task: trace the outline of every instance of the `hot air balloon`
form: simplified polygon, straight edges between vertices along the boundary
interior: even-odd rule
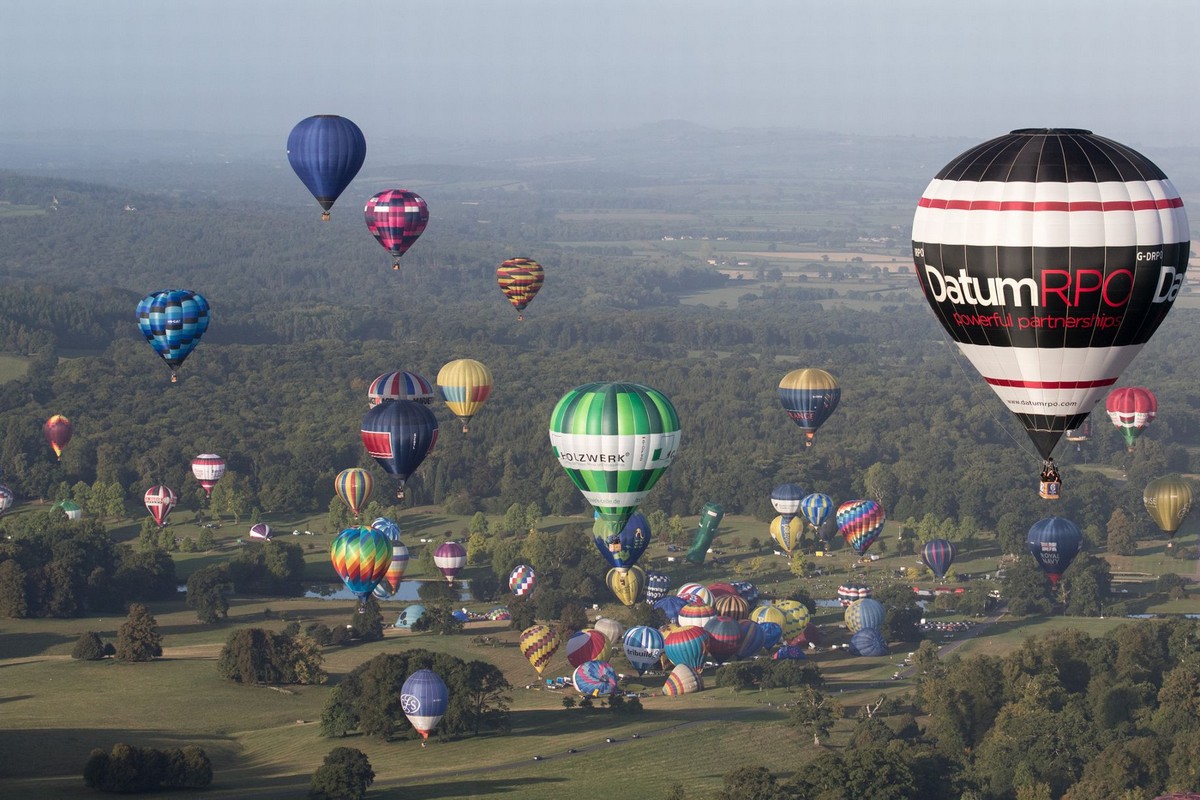
[[[609,643],[607,638],[597,630],[586,628],[572,634],[566,641],[566,656],[568,661],[574,668],[590,660],[602,660],[607,658]]]
[[[849,605],[853,602],[860,599],[871,597],[873,593],[871,587],[860,581],[854,581],[852,580],[840,585],[837,590],[837,597],[840,604],[844,607]]]
[[[704,687],[702,678],[696,669],[688,665],[675,665],[663,686],[662,693],[666,696],[675,696],[702,691]]]
[[[269,525],[265,523],[256,523],[249,528],[249,538],[257,540],[268,541],[271,539],[272,531]]]
[[[506,260],[497,268],[496,275],[500,289],[518,313],[518,321],[523,320],[523,311],[534,298],[544,283],[544,269],[539,263],[531,259],[518,257]]]
[[[399,371],[381,374],[374,379],[368,389],[368,399],[370,407],[384,402],[396,400],[409,400],[425,405],[431,405],[436,393],[434,387],[423,377],[410,371]]]
[[[691,545],[686,555],[686,560],[694,564],[703,564],[709,548],[718,531],[719,526],[724,514],[723,505],[713,502],[707,502],[700,513],[700,520]]]
[[[764,637],[763,648],[769,649],[777,644],[783,637],[783,626],[776,622],[756,620],[752,618],[750,621],[756,623],[762,631]]]
[[[805,432],[805,447],[811,447],[817,429],[832,415],[840,399],[840,389],[836,380],[831,374],[821,369],[806,368],[790,371],[780,382],[778,392],[781,404],[794,423]]]
[[[645,600],[649,603],[653,604],[664,597],[670,592],[671,582],[670,576],[664,573],[651,571],[647,572],[646,583]]]
[[[73,424],[64,416],[56,414],[50,417],[43,426],[43,433],[55,454],[57,459],[61,460],[61,453],[70,440],[73,432]]]
[[[433,449],[438,435],[438,425],[436,417],[429,407],[410,400],[396,400],[391,402],[382,403],[370,409],[364,417],[361,428],[361,436],[365,449],[388,473],[398,477],[397,498],[403,499],[405,482]]]
[[[606,574],[606,583],[615,596],[626,606],[631,606],[636,603],[644,591],[646,583],[646,575],[643,569],[637,566],[623,568],[613,568]]]
[[[1070,442],[1081,443],[1090,440],[1092,433],[1092,424],[1090,416],[1086,418],[1074,428],[1065,430],[1064,438]]]
[[[921,553],[921,559],[933,572],[939,580],[944,578],[956,555],[956,549],[954,544],[944,539],[934,539],[924,544]]]
[[[714,608],[720,616],[727,616],[736,620],[743,620],[748,619],[749,613],[749,606],[746,600],[737,594],[732,595],[724,595],[717,597],[714,601]]]
[[[508,581],[508,585],[511,592],[518,597],[525,596],[532,592],[536,584],[536,572],[531,566],[524,564],[520,564],[511,571]]]
[[[876,657],[888,655],[889,651],[886,640],[880,631],[876,628],[864,628],[852,634],[849,643],[849,650],[852,655],[867,657]]]
[[[862,598],[851,603],[844,612],[844,619],[847,629],[852,633],[868,628],[878,628],[883,625],[886,617],[886,608],[879,602],[871,598]]]
[[[424,605],[418,604],[410,604],[403,609],[394,624],[395,628],[411,628],[414,623],[424,615],[426,609]]]
[[[1191,484],[1177,476],[1167,476],[1154,479],[1144,488],[1143,499],[1146,510],[1163,532],[1167,533],[1169,539],[1173,537],[1189,512],[1193,497]]]
[[[1108,415],[1114,426],[1119,429],[1125,441],[1128,451],[1132,452],[1136,440],[1155,417],[1157,409],[1157,401],[1155,395],[1149,390],[1139,387],[1126,387],[1113,390],[1108,396],[1105,403]]]
[[[702,584],[692,582],[683,584],[677,591],[676,594],[687,603],[699,603],[711,606],[714,601],[712,593]]]
[[[1057,585],[1059,579],[1069,566],[1082,545],[1082,535],[1075,523],[1060,517],[1050,517],[1037,521],[1029,530],[1026,543],[1029,551],[1049,578],[1052,584]]]
[[[748,619],[740,619],[738,623],[742,636],[736,655],[738,660],[751,658],[764,648],[766,643],[766,634],[762,626],[758,623]]]
[[[679,611],[688,604],[686,600],[675,595],[667,595],[654,602],[653,607],[658,610],[662,611],[667,620],[672,623],[677,623]]]
[[[83,513],[82,507],[77,503],[70,500],[64,500],[56,503],[52,506],[52,510],[57,509],[63,512],[63,513],[69,521],[77,521],[82,519]]]
[[[691,602],[681,608],[678,615],[678,625],[685,627],[692,626],[704,628],[709,621],[716,617],[716,611],[711,605],[695,602]]]
[[[627,568],[634,565],[651,542],[651,533],[649,524],[644,515],[636,513],[631,516],[619,533],[610,532],[607,523],[602,520],[595,520],[593,527],[593,540],[602,557],[613,568]]]
[[[805,605],[798,601],[784,598],[773,601],[772,605],[783,613],[785,618],[783,625],[783,640],[790,643],[803,633],[811,618],[811,613]]]
[[[807,660],[807,655],[803,646],[797,645],[783,645],[771,655],[773,660]]]
[[[790,519],[799,513],[801,502],[805,495],[801,487],[794,483],[784,483],[775,487],[771,494],[771,503],[777,513]]]
[[[1063,432],[1079,425],[1163,321],[1181,287],[1190,252],[1189,224],[1179,194],[1158,167],[1133,149],[1080,129],[1022,129],[978,145],[959,156],[937,174],[921,197],[912,226],[914,265],[927,301],[951,338],[1022,424],[1043,459],[1047,459]]]
[[[738,593],[747,603],[751,609],[756,605],[759,598],[759,591],[756,585],[747,581],[736,581],[731,584],[736,589]]]
[[[590,697],[606,697],[618,690],[618,677],[616,671],[607,661],[597,660],[591,660],[578,665],[573,674],[572,681],[575,688],[580,694]]]
[[[664,638],[664,654],[674,664],[684,664],[695,669],[702,668],[707,648],[708,633],[701,627],[685,627],[666,634]]]
[[[467,556],[465,548],[460,543],[449,541],[438,546],[434,555],[434,564],[443,575],[448,583],[452,583],[455,577],[466,564]]]
[[[0,517],[11,508],[15,501],[15,496],[11,489],[6,485],[0,484]]]
[[[819,493],[814,493],[806,496],[801,500],[800,509],[806,520],[815,528],[820,528],[833,511],[834,507],[832,498],[827,495]]]
[[[144,504],[159,527],[164,527],[167,518],[177,502],[177,495],[172,489],[163,485],[156,485],[147,490],[144,496]]]
[[[853,500],[840,505],[836,512],[838,531],[859,556],[863,556],[883,530],[886,518],[884,510],[878,503],[872,500]]]
[[[714,602],[722,596],[727,595],[737,595],[738,591],[733,585],[727,582],[718,581],[717,582],[709,583],[706,587],[713,598]]]
[[[334,482],[335,492],[353,514],[356,521],[360,512],[369,499],[373,488],[373,478],[366,470],[359,468],[349,468],[341,471],[336,477]]]
[[[404,576],[410,556],[408,549],[401,541],[399,524],[387,517],[378,517],[371,523],[371,527],[383,533],[388,539],[392,547],[392,558],[385,576],[376,586],[372,593],[381,599],[387,599],[397,592]]]
[[[360,601],[360,613],[363,603],[386,574],[391,561],[391,544],[383,533],[373,528],[357,526],[343,529],[331,545],[330,557],[335,570],[347,587]]]
[[[625,629],[624,625],[619,621],[615,619],[606,617],[599,617],[594,624],[594,629],[604,635],[610,646],[623,640]]]
[[[634,626],[627,631],[623,638],[623,650],[628,661],[640,675],[658,664],[664,652],[664,636],[657,630],[648,626]]]
[[[790,555],[800,542],[802,530],[802,524],[794,519],[787,521],[782,514],[774,518],[770,524],[769,531],[772,538],[782,551]]]
[[[393,270],[399,270],[399,260],[425,230],[429,215],[425,201],[416,193],[401,189],[394,189],[381,192],[371,197],[365,205],[364,214],[369,231],[393,258]]]
[[[730,617],[716,616],[711,619],[705,624],[704,628],[709,635],[709,652],[717,662],[725,662],[735,657],[741,644],[743,631],[737,620]]]
[[[468,432],[468,423],[486,402],[493,388],[493,375],[486,365],[472,359],[459,359],[450,362],[443,366],[437,376],[438,391],[448,407],[462,422],[464,433]]]
[[[448,706],[449,696],[447,687],[443,680],[429,669],[422,669],[415,672],[406,679],[401,689],[401,707],[410,723],[423,738],[422,748],[429,735],[441,720]]]
[[[337,199],[357,174],[365,160],[366,148],[365,137],[357,125],[348,119],[335,115],[315,115],[302,120],[290,132],[287,142],[287,152],[289,164],[323,209],[322,220],[330,219],[329,211]]]
[[[211,498],[212,489],[225,473],[226,469],[226,463],[218,454],[207,453],[196,456],[191,463],[191,468],[194,476],[200,483],[205,493],[207,498]]]
[[[524,630],[519,639],[519,648],[522,653],[540,675],[551,658],[559,648],[560,640],[556,631],[551,627],[543,625],[534,625]]]
[[[572,481],[607,524],[610,532],[619,532],[640,503],[674,459],[680,440],[679,422],[674,407],[665,395],[649,387],[628,383],[591,383],[572,389],[559,400],[551,415],[549,433],[553,453]]]
[[[209,305],[204,297],[190,290],[172,289],[153,292],[139,302],[136,313],[139,328],[156,353],[163,359],[170,369],[172,383],[177,381],[176,371],[198,344],[209,324]]]

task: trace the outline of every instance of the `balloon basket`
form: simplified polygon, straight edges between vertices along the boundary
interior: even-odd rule
[[[1051,500],[1060,500],[1061,482],[1050,482],[1042,481],[1040,484],[1039,495],[1042,499]]]
[[[173,372],[171,373],[170,382],[172,383],[176,383],[177,381],[177,375]]]
[[[326,212],[323,212],[321,216],[321,220],[326,222],[330,220],[331,216],[329,212],[325,211]]]

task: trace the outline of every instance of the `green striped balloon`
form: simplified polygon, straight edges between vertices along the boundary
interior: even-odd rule
[[[633,383],[592,383],[570,390],[559,400],[551,415],[549,433],[554,454],[571,479],[613,533],[620,531],[646,495],[673,461],[680,443],[680,427],[676,412],[668,397],[654,389]]]

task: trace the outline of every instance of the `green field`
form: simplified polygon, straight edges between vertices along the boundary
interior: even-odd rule
[[[23,377],[27,372],[29,364],[29,359],[25,357],[8,354],[0,354],[0,384]]]
[[[712,793],[733,764],[761,764],[785,776],[819,753],[803,735],[785,726],[787,691],[734,692],[715,688],[679,698],[657,697],[663,677],[629,680],[629,689],[649,691],[643,714],[633,717],[561,708],[562,693],[546,689],[516,647],[517,633],[493,622],[470,623],[462,635],[447,637],[390,629],[382,642],[325,650],[330,685],[279,689],[233,685],[218,679],[214,660],[229,632],[250,625],[280,630],[290,619],[342,625],[353,612],[353,601],[237,597],[224,625],[201,626],[181,601],[151,605],[164,637],[164,658],[148,664],[73,661],[68,656],[80,632],[93,629],[112,642],[123,616],[64,619],[0,620],[0,707],[4,710],[0,732],[0,797],[90,797],[79,776],[90,749],[120,742],[161,747],[201,744],[215,763],[211,797],[293,797],[303,795],[313,770],[334,745],[362,748],[378,776],[371,797],[448,798],[517,794],[522,798],[608,798],[620,776],[636,774],[640,795],[660,797],[677,781],[694,797]],[[416,646],[496,663],[512,682],[512,733],[433,743],[423,751],[414,740],[322,739],[316,731],[321,709],[338,678],[377,654]],[[783,594],[800,585],[819,598],[832,597],[838,584],[852,574],[878,586],[913,564],[913,557],[894,553],[895,528],[884,533],[881,559],[860,565],[845,547],[812,561],[829,574],[809,579],[793,577],[784,558],[749,549],[750,539],[767,540],[766,524],[749,517],[727,516],[714,546],[720,566],[667,563],[671,555],[657,542],[642,559],[670,573],[674,582],[750,579],[765,592]],[[812,656],[827,680],[826,692],[848,706],[912,687],[908,680],[889,680],[912,645],[895,645],[892,656],[858,659],[831,647],[847,640],[839,608],[820,608],[815,618],[829,638]],[[983,625],[974,638],[934,636],[934,641],[970,653],[1005,653],[1029,636],[1068,626],[1099,634],[1124,620],[1051,617]],[[331,536],[321,516],[268,518],[277,535],[304,544],[313,580],[335,580],[326,555]],[[405,542],[464,531],[469,519],[424,508],[404,512]],[[200,566],[230,556],[248,525],[225,521],[217,533],[220,548],[212,553],[177,555],[180,578]],[[1147,542],[1138,555],[1113,566],[1125,572],[1154,572],[1195,566],[1165,557],[1162,546]],[[962,553],[954,568],[966,572],[994,572],[1000,554],[992,545]],[[546,676],[571,674],[561,650],[544,672]],[[844,747],[853,721],[844,719],[835,730],[832,746]],[[579,517],[545,519],[545,530],[586,521]],[[118,538],[136,537],[136,522],[113,529]],[[1194,601],[1176,601],[1161,612],[1194,610]],[[174,524],[179,535],[199,535],[194,522]],[[385,622],[406,603],[385,602]],[[592,613],[617,615],[621,607],[612,604]],[[686,757],[707,751],[718,755],[710,760]],[[633,674],[618,654],[613,665]],[[467,603],[482,612],[496,603]]]

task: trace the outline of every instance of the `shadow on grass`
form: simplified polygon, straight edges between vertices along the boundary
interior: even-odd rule
[[[146,729],[78,729],[49,728],[45,729],[0,729],[0,751],[6,755],[0,761],[0,778],[30,778],[68,775],[79,776],[93,748],[109,749],[118,743],[162,749],[180,748],[190,745],[197,745],[203,748],[213,762],[214,773],[234,767],[239,747],[231,737],[203,734],[183,734],[170,731]]]
[[[78,637],[46,632],[35,633],[16,633],[0,635],[0,651],[4,658],[20,658],[38,655],[55,646],[74,641]]]
[[[449,798],[482,797],[492,795],[520,793],[529,786],[536,784],[565,783],[567,778],[531,778],[526,776],[501,779],[445,781],[423,784],[410,784],[399,787],[380,789],[372,788],[369,793],[372,798],[399,800],[431,800],[435,798]]]

